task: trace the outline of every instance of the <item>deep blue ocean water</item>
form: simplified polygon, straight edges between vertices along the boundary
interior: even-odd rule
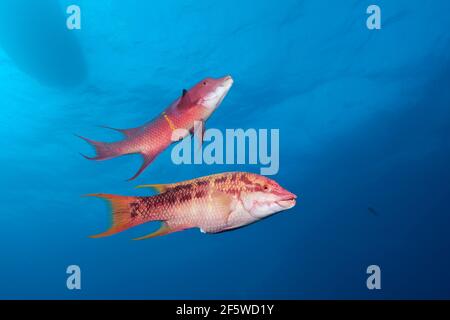
[[[0,298],[235,298],[240,299],[263,298],[450,298],[450,2],[445,0],[424,1],[400,0],[307,1],[235,0],[217,2],[206,0],[52,1],[0,0],[0,134],[1,138]],[[112,141],[120,136],[95,125],[129,128],[143,124],[159,113],[187,87],[208,76],[217,77],[229,74],[235,79],[231,91],[206,125],[212,128],[280,128],[280,172],[272,178],[300,197],[296,207],[247,227],[213,236],[190,230],[144,241],[129,241],[156,226],[144,225],[109,238],[91,239],[87,237],[108,228],[108,209],[102,201],[80,195],[96,192],[143,195],[147,191],[133,189],[137,184],[179,181],[213,173],[235,170],[259,172],[260,165],[175,166],[170,159],[170,150],[166,150],[135,182],[125,182],[141,164],[137,155],[101,162],[90,162],[80,157],[79,152],[92,154],[91,148],[72,134],[76,133],[100,140]],[[66,29],[66,6],[77,3],[81,8],[82,30]],[[82,290],[66,289],[66,267],[73,264],[81,266]],[[368,30],[366,8],[373,3],[381,6],[382,30]],[[381,290],[366,289],[366,267],[375,264],[381,267]]]

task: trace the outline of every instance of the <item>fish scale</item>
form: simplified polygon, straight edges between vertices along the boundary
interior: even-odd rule
[[[207,78],[198,83],[189,90],[183,89],[182,96],[177,99],[164,111],[151,121],[140,127],[129,129],[118,129],[109,127],[105,127],[119,132],[124,135],[124,139],[116,142],[105,142],[95,141],[81,136],[77,136],[92,145],[95,149],[96,155],[92,157],[82,155],[89,160],[105,160],[129,154],[139,154],[143,157],[143,162],[141,166],[134,176],[128,180],[132,180],[139,176],[154,160],[156,157],[175,141],[172,138],[174,131],[178,129],[184,129],[184,134],[183,138],[193,131],[195,122],[199,122],[204,123],[211,115],[214,110],[219,106],[231,87],[233,81],[230,75],[219,79]]]
[[[145,239],[191,228],[197,228],[206,233],[215,233],[234,229],[257,221],[270,214],[290,208],[294,205],[296,196],[284,189],[271,179],[256,174],[241,172],[228,172],[171,184],[157,184],[138,186],[152,188],[159,193],[152,196],[136,197],[102,194],[93,194],[89,195],[102,198],[110,202],[112,209],[112,226],[107,231],[91,237],[97,238],[111,235],[142,224],[153,221],[161,221],[161,227],[157,231],[137,239]]]

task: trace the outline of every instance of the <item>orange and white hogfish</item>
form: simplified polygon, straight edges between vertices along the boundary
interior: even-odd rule
[[[189,90],[183,90],[181,96],[176,100],[160,115],[146,124],[140,127],[129,129],[118,129],[106,127],[120,132],[126,136],[124,140],[110,143],[94,141],[81,136],[79,137],[91,144],[96,149],[96,156],[90,157],[83,155],[86,158],[92,160],[105,160],[128,154],[141,154],[143,157],[143,164],[134,176],[128,180],[134,179],[163,151],[173,142],[172,138],[172,134],[175,129],[185,129],[185,132],[193,132],[194,128],[194,122],[197,121],[204,123],[210,116],[214,110],[218,107],[231,87],[233,82],[231,76],[227,76],[219,79],[208,78],[201,81]],[[181,136],[180,139],[185,137]]]
[[[109,236],[136,226],[153,221],[163,222],[157,231],[134,240],[146,239],[192,228],[198,228],[205,233],[216,233],[235,229],[258,221],[273,214],[293,207],[296,203],[296,195],[286,190],[274,181],[266,177],[256,174],[241,172],[231,172],[212,175],[178,183],[146,185],[138,187],[149,187],[155,189],[159,194],[152,196],[124,196],[105,194],[93,194],[87,195],[105,199],[110,202],[112,209],[112,226],[105,232],[91,237],[95,238]]]

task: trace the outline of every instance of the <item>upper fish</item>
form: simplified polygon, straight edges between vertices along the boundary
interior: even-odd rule
[[[173,132],[177,129],[185,129],[185,132],[193,132],[195,122],[202,122],[202,128],[205,128],[204,123],[221,103],[224,98],[227,94],[233,83],[231,76],[227,76],[217,79],[207,78],[199,82],[189,90],[183,89],[180,97],[173,102],[169,107],[155,118],[142,126],[136,128],[126,129],[121,129],[106,127],[120,132],[124,135],[124,139],[116,142],[102,142],[96,141],[80,136],[79,137],[91,144],[95,149],[96,155],[92,157],[84,156],[86,158],[92,160],[104,160],[113,158],[128,154],[140,154],[143,158],[143,162],[139,170],[129,180],[134,179],[139,176],[152,161],[173,142]],[[177,138],[182,139],[190,133],[186,133],[185,135]]]

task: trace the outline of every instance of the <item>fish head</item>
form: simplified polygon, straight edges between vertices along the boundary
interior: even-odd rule
[[[208,78],[204,79],[198,83],[189,91],[190,97],[193,101],[198,101],[197,105],[209,116],[220,104],[230,89],[233,83],[233,80],[231,76],[226,76],[218,79],[212,78]]]
[[[245,186],[241,195],[241,199],[245,208],[250,214],[256,218],[261,219],[281,211],[289,209],[295,206],[297,196],[282,187],[275,181],[266,177],[254,174],[248,174],[248,178],[244,179]]]

